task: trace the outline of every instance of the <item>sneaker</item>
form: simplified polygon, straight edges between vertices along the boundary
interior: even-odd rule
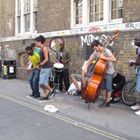
[[[32,97],[35,95],[33,94],[31,94],[28,96]]]
[[[53,91],[48,93],[48,97],[50,97],[55,93]]]
[[[70,95],[70,94],[67,90],[65,93],[66,95]]]
[[[89,101],[87,100],[85,100],[85,103],[89,103]]]
[[[136,104],[137,105],[131,106],[132,111],[133,110],[139,110],[140,109],[140,105]]]
[[[140,110],[139,110],[135,112],[136,115],[140,115]]]
[[[72,95],[77,96],[78,96],[78,94],[76,92]]]
[[[105,103],[106,101],[105,100],[101,102],[98,106],[98,107],[102,107]]]
[[[55,92],[53,88],[52,92],[50,92],[48,93],[48,97],[52,96],[54,93]]]
[[[76,96],[80,95],[82,93],[80,92],[82,91],[78,90],[73,94]]]
[[[99,108],[103,108],[110,107],[110,102],[106,102],[104,105],[99,107]]]
[[[40,97],[39,100],[49,100],[49,99],[48,95],[47,97]]]
[[[35,95],[32,97],[37,98],[41,97],[39,96],[41,95]]]

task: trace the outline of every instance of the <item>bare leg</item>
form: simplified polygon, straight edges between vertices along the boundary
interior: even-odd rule
[[[42,90],[43,88],[44,96],[47,97],[50,91],[51,92],[54,90],[48,85],[41,85]]]
[[[109,103],[111,95],[112,92],[110,92],[104,91],[103,94],[104,101],[100,104],[97,106],[101,108],[108,107],[110,106],[110,101]]]
[[[77,90],[81,90],[78,84],[78,81],[74,78],[72,78],[72,82],[75,86]]]
[[[105,90],[102,90],[101,94],[102,94],[104,100],[106,101],[107,95],[107,94]]]
[[[107,92],[106,101],[107,102],[109,102],[111,97],[112,92]]]
[[[51,92],[54,90],[48,85],[45,85],[46,89],[50,90],[48,91]]]
[[[43,92],[45,97],[47,97],[49,92],[49,90],[45,88],[43,88]]]

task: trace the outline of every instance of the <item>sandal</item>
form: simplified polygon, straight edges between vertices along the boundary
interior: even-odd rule
[[[50,91],[48,94],[48,97],[52,96],[54,93],[54,88],[51,93]]]

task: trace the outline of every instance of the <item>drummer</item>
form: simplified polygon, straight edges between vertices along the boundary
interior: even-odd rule
[[[60,46],[59,50],[56,54],[56,58],[58,62],[62,63],[64,66],[64,70],[62,72],[62,81],[64,82],[65,90],[66,91],[67,91],[70,85],[69,76],[69,62],[71,61],[70,54],[65,48],[65,43],[63,39],[60,39],[59,42],[60,42]],[[60,90],[63,90],[63,85],[62,85]]]

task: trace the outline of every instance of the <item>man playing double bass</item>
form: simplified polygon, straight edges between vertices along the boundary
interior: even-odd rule
[[[116,60],[116,59],[112,53],[108,48],[104,48],[101,43],[97,40],[94,40],[91,45],[91,46],[94,50],[94,53],[91,55],[86,64],[84,71],[85,75],[87,72],[88,66],[94,61],[92,60],[97,60],[97,58],[105,60],[107,65],[106,68],[107,66],[105,73],[103,82],[101,86],[102,86],[102,90],[104,90],[103,95],[104,100],[103,101],[102,103],[97,106],[101,108],[109,107],[110,105],[110,100],[113,89],[112,90],[112,85],[113,75],[115,72],[114,64],[113,64]],[[86,81],[83,78],[83,80],[84,85]],[[97,53],[95,53],[96,51]],[[98,53],[98,57],[97,56]],[[95,65],[96,67],[96,64]]]

